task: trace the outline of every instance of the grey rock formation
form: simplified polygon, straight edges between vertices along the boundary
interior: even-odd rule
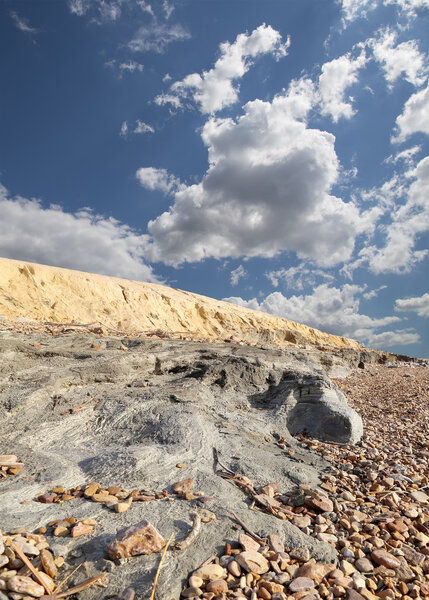
[[[173,531],[177,540],[185,538],[195,511],[201,506],[197,500],[156,501],[136,503],[122,515],[82,498],[60,505],[44,505],[30,500],[57,485],[69,487],[94,481],[125,487],[160,491],[187,477],[194,478],[194,487],[213,499],[205,506],[217,514],[217,520],[204,525],[196,543],[182,552],[169,552],[158,587],[158,598],[178,598],[185,577],[209,556],[220,551],[224,542],[237,540],[232,511],[236,512],[249,527],[260,534],[278,533],[288,547],[307,547],[318,560],[335,561],[334,547],[304,535],[299,529],[270,515],[248,510],[250,499],[242,489],[215,474],[214,447],[230,469],[251,479],[255,486],[277,482],[285,492],[300,483],[317,486],[320,472],[328,467],[321,457],[304,448],[291,434],[305,430],[313,437],[355,443],[363,432],[360,417],[349,408],[344,397],[332,384],[327,375],[345,374],[360,360],[360,356],[321,353],[314,350],[248,347],[236,345],[144,339],[124,339],[73,334],[59,337],[27,336],[3,332],[0,336],[0,426],[1,452],[17,454],[26,465],[21,475],[0,482],[0,522],[4,531],[25,524],[31,530],[63,516],[95,517],[99,524],[91,538],[54,538],[53,543],[58,553],[64,554],[69,565],[78,562],[74,557],[77,548],[95,571],[106,568],[105,547],[117,530],[144,519],[151,521],[166,540]],[[148,597],[160,555],[133,558],[110,573],[109,596],[128,586],[138,590],[138,597]],[[275,436],[285,437],[294,456],[274,445]],[[88,591],[86,598],[100,598],[100,590]],[[183,470],[175,468],[178,462],[187,464]],[[100,348],[90,348],[94,341]]]

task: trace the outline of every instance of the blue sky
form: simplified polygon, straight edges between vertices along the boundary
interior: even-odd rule
[[[428,232],[429,228],[429,113],[428,58],[429,0],[25,0],[0,0],[0,256],[129,278],[157,282],[276,314],[340,335],[352,336],[368,346],[418,356],[429,356]]]

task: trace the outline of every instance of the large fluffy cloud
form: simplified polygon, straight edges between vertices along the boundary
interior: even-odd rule
[[[287,93],[276,96],[272,102],[252,101],[244,105],[244,114],[236,120],[209,118],[202,130],[202,138],[208,149],[209,167],[202,181],[196,185],[185,186],[175,194],[174,202],[170,209],[148,224],[148,230],[152,237],[151,260],[174,265],[202,260],[207,257],[273,256],[280,251],[287,250],[296,252],[300,258],[309,258],[324,266],[333,265],[348,259],[353,251],[355,237],[368,225],[352,201],[347,203],[329,193],[338,176],[338,161],[334,147],[335,138],[332,134],[308,127],[305,118],[312,105],[314,88],[311,81],[305,79],[292,82]]]
[[[155,100],[158,105],[171,104],[176,108],[181,105],[182,100],[191,100],[197,104],[202,113],[213,113],[236,102],[238,98],[239,86],[233,83],[242,77],[249,70],[253,59],[262,54],[271,54],[276,58],[285,57],[289,41],[282,43],[281,35],[269,25],[262,24],[250,34],[245,33],[239,34],[233,43],[225,42],[220,45],[220,56],[213,68],[200,74],[196,73],[190,74],[180,81],[173,83],[170,87],[170,93],[159,95]]]
[[[112,218],[106,218],[96,215],[85,209],[73,214],[65,212],[58,206],[43,207],[39,201],[20,198],[11,198],[4,187],[0,186],[0,256],[8,258],[19,259],[97,273],[147,281],[157,281],[152,269],[144,263],[144,251],[147,241],[147,236],[138,234],[129,227]]]
[[[286,297],[281,292],[274,292],[266,297],[263,301],[259,301],[255,298],[246,301],[238,297],[224,298],[224,300],[250,308],[266,312],[311,326],[332,334],[350,337],[380,348],[400,344],[405,345],[419,341],[419,335],[411,330],[400,330],[377,333],[376,330],[400,321],[399,317],[391,316],[380,318],[373,318],[360,312],[360,296],[366,288],[348,284],[338,288],[324,283],[314,288],[312,294]]]

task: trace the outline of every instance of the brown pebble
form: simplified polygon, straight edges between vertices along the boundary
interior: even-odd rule
[[[85,524],[81,522],[80,522],[73,526],[71,533],[72,537],[76,537],[87,534],[92,533],[94,529],[92,525]]]
[[[58,526],[54,529],[54,536],[61,537],[65,536],[69,534],[69,529],[66,527],[62,525]]]
[[[212,592],[216,594],[220,594],[225,593],[228,591],[228,585],[225,580],[221,579],[216,579],[218,580],[211,581],[206,584],[206,589],[208,592]]]
[[[58,570],[53,557],[52,553],[47,549],[42,549],[40,552],[40,559],[44,570],[50,577],[54,579],[56,577]]]

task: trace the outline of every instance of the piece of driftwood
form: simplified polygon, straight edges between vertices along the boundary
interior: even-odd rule
[[[200,514],[196,513],[193,518],[192,526],[186,538],[182,541],[175,543],[174,548],[176,550],[183,550],[187,548],[195,541],[199,534],[201,529],[201,519]]]

